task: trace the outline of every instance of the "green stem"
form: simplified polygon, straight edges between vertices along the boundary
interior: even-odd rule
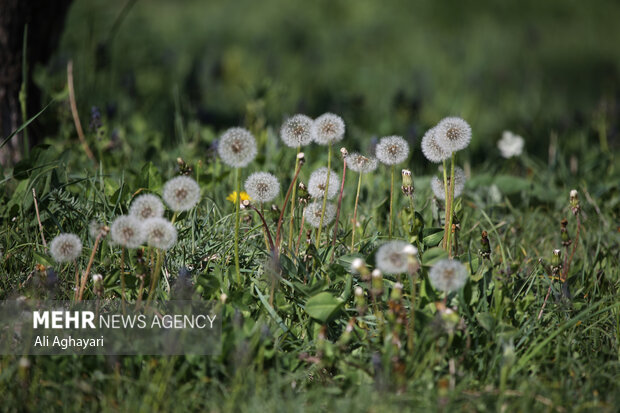
[[[444,227],[443,248],[447,251],[448,227],[448,216],[447,216],[449,208],[448,204],[449,202],[449,192],[447,176],[447,165],[445,160],[443,160],[443,171],[444,193],[445,196],[444,201]]]
[[[395,169],[394,165],[392,165],[391,170],[391,176],[390,195],[389,216],[389,239],[393,238],[392,237],[392,233],[393,211],[393,203],[394,181],[394,177]]]
[[[410,320],[408,334],[408,346],[410,354],[413,354],[414,346],[414,338],[415,330],[414,332],[415,318],[415,305],[416,291],[417,271],[412,274],[410,273],[411,292],[410,315]]]
[[[155,267],[155,271],[151,280],[150,291],[147,300],[146,308],[148,309],[151,302],[153,300],[159,279],[162,263],[162,255],[163,255],[159,249],[156,249],[157,257]]]
[[[332,146],[331,141],[328,145],[328,155],[327,174],[322,207],[320,221],[316,239],[316,246],[318,250],[320,244],[320,240],[321,232],[323,225],[325,209],[326,209],[327,198],[329,187],[330,176],[331,170],[331,164]]]
[[[293,185],[292,191],[291,202],[291,213],[290,218],[289,231],[288,248],[292,250],[293,229],[294,225],[295,206],[296,190],[296,185]],[[297,148],[297,154],[295,164],[295,171],[297,171],[299,163],[299,158],[298,156],[300,152],[300,145]]]
[[[236,281],[238,285],[241,285],[242,280],[241,279],[239,259],[239,250],[238,246],[239,242],[240,212],[240,204],[241,200],[240,187],[240,169],[236,167],[235,171],[236,191],[237,196],[235,201],[235,230],[234,249],[235,259]]]
[[[357,211],[360,191],[361,187],[362,178],[362,174],[360,171],[359,175],[357,188],[355,202],[353,219],[352,226],[351,252],[352,253],[354,252],[355,232],[356,232],[357,224]]]
[[[123,314],[126,314],[126,287],[124,269],[125,247],[122,247],[121,254],[120,270],[121,288],[122,308]]]
[[[451,156],[451,161],[450,184],[450,190],[449,194],[450,198],[449,205],[449,213],[448,236],[447,244],[448,248],[448,254],[451,259],[452,257],[452,229],[454,206],[455,176],[455,152],[453,152]]]

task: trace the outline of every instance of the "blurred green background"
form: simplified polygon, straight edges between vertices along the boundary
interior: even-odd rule
[[[401,134],[413,143],[445,115],[460,115],[470,122],[474,130],[471,157],[497,156],[496,142],[506,128],[524,136],[528,153],[544,156],[550,132],[557,133],[564,150],[579,152],[584,146],[599,142],[599,134],[604,132],[612,146],[617,144],[618,99],[620,88],[620,3],[613,1],[530,0],[518,1],[469,1],[452,2],[424,1],[321,0],[309,2],[274,0],[252,1],[76,0],[70,12],[59,51],[47,68],[38,68],[37,81],[51,96],[64,90],[66,61],[74,59],[78,105],[84,119],[95,105],[100,109],[108,126],[129,143],[146,140],[154,147],[147,157],[154,157],[157,150],[188,140],[205,147],[223,128],[243,124],[256,130],[270,124],[276,131],[283,119],[299,111],[315,117],[328,110],[342,115],[348,125],[347,147],[363,147],[374,135]]]

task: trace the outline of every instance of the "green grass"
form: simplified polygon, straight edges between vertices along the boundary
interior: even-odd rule
[[[59,232],[75,232],[85,242],[78,264],[83,270],[94,245],[87,228],[92,219],[107,223],[127,211],[133,197],[142,192],[160,193],[164,182],[187,168],[203,189],[200,204],[175,220],[180,242],[167,254],[164,267],[173,285],[182,267],[190,269],[196,297],[216,301],[226,294],[220,356],[27,356],[27,368],[19,356],[0,356],[0,391],[3,411],[139,411],[201,410],[212,411],[616,411],[620,401],[620,230],[620,159],[616,156],[618,113],[596,105],[615,93],[617,51],[610,46],[618,25],[594,23],[617,15],[615,4],[605,1],[596,9],[575,4],[556,22],[557,5],[512,7],[459,9],[464,25],[455,25],[456,16],[447,9],[422,2],[410,10],[401,10],[395,1],[381,8],[366,0],[355,7],[343,2],[302,6],[241,2],[247,13],[235,14],[234,7],[216,2],[207,6],[190,1],[181,9],[162,2],[136,4],[109,47],[106,65],[96,67],[96,46],[106,38],[119,4],[76,2],[57,59],[74,58],[78,104],[84,126],[91,106],[115,105],[116,111],[103,111],[102,128],[86,135],[99,163],[92,165],[77,141],[68,107],[63,70],[38,68],[37,79],[54,101],[40,116],[59,127],[17,165],[3,168],[0,190],[0,299],[50,297],[36,264],[54,267],[59,276],[56,298],[72,299],[74,267],[55,264],[42,244],[33,199],[34,188],[47,243]],[[397,190],[394,236],[418,244],[422,263],[417,282],[414,352],[408,350],[405,324],[410,314],[409,278],[402,277],[404,298],[389,302],[396,276],[384,276],[384,295],[359,317],[353,288],[367,284],[348,270],[355,255],[373,266],[375,250],[387,239],[390,171],[385,165],[363,178],[356,239],[360,253],[349,254],[357,174],[348,170],[333,263],[331,247],[308,244],[305,226],[298,255],[288,244],[288,212],[283,225],[283,251],[278,264],[282,276],[269,303],[276,267],[266,251],[260,220],[253,211],[242,210],[240,256],[243,284],[236,287],[233,251],[234,205],[225,198],[235,189],[234,172],[217,160],[211,144],[226,127],[245,125],[258,138],[258,157],[242,173],[243,179],[258,169],[274,173],[282,183],[281,195],[274,202],[280,209],[295,166],[295,150],[283,147],[277,136],[282,119],[298,110],[315,116],[329,109],[343,115],[348,132],[341,146],[369,153],[373,135],[402,134],[412,143],[412,155],[402,167],[413,170],[416,212],[424,227],[412,229],[408,200]],[[457,200],[459,258],[471,272],[467,286],[446,298],[453,316],[436,310],[443,297],[428,282],[428,268],[444,254],[440,247],[444,207],[433,200],[429,182],[436,169],[420,154],[419,139],[427,127],[456,112],[473,124],[473,144],[456,158],[470,175],[463,196]],[[559,222],[567,217],[569,235],[574,239],[577,225],[569,205],[569,190],[579,190],[582,227],[565,286],[549,272],[555,248],[563,250]],[[96,254],[93,272],[104,274],[105,298],[120,298],[120,249],[105,239]],[[501,159],[495,145],[503,128],[512,128],[526,137],[526,151],[520,158]],[[326,147],[309,146],[299,179],[306,184],[313,169],[327,164]],[[130,301],[137,296],[137,257],[134,251],[125,258]],[[528,33],[524,20],[541,33],[542,43],[524,51]],[[488,231],[492,256],[486,261],[479,255],[481,231]],[[396,98],[400,88],[406,99],[421,95],[422,109],[414,111]],[[267,221],[273,233],[279,213],[265,206]],[[567,99],[564,85],[585,79]],[[302,211],[298,204],[293,241],[297,239]],[[489,59],[487,51],[505,51],[505,59]],[[332,165],[341,178],[343,162],[335,155]],[[382,15],[395,19],[389,27],[377,23]],[[314,70],[305,59],[325,62]],[[169,298],[162,282],[157,297]],[[376,81],[390,74],[386,87]],[[576,71],[558,69],[580,63]],[[386,320],[379,329],[378,309]],[[438,34],[427,43],[425,33]],[[85,296],[94,296],[89,282]],[[318,303],[324,312],[311,310]]]

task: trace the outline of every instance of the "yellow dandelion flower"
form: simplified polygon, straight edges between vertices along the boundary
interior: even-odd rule
[[[237,201],[237,192],[235,191],[231,192],[226,199],[227,200],[233,203],[236,203]],[[251,197],[245,191],[241,191],[240,195],[241,201],[250,200],[251,200]]]

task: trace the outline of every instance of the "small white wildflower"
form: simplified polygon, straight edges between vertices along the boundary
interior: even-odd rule
[[[172,210],[178,212],[186,211],[191,209],[200,201],[200,187],[195,180],[187,176],[178,176],[167,181],[163,188],[163,199],[170,208]]]
[[[255,157],[257,153],[257,147],[255,138],[248,130],[238,127],[233,127],[224,132],[220,138],[218,144],[218,153],[223,162],[229,166],[237,168],[242,168],[248,165]]]
[[[301,114],[297,114],[286,120],[282,126],[280,132],[281,139],[287,146],[295,148],[308,145],[314,140],[315,136],[314,121],[308,116]]]
[[[379,161],[387,165],[395,165],[404,162],[407,158],[409,154],[409,145],[401,136],[389,136],[387,137],[382,137],[376,147],[376,155]]]
[[[386,274],[397,274],[407,272],[408,268],[408,255],[405,251],[405,248],[409,248],[410,244],[404,241],[399,240],[395,240],[383,244],[377,251],[375,259],[377,267]]]
[[[167,250],[173,246],[177,239],[177,232],[175,227],[170,222],[163,218],[151,218],[143,222],[143,227],[147,244],[162,250]]]
[[[61,233],[52,240],[50,244],[50,253],[55,261],[59,263],[76,260],[80,255],[82,250],[82,243],[80,239],[77,235],[70,233]]]
[[[304,216],[307,223],[313,227],[318,228],[320,224],[322,208],[322,202],[313,202],[308,205],[305,209]],[[323,221],[323,226],[327,226],[329,224],[334,220],[336,212],[336,208],[334,204],[327,202],[324,214]]]
[[[459,167],[455,167],[455,175],[454,196],[455,198],[461,195],[464,189],[466,181],[466,177],[463,169]],[[436,198],[441,200],[445,200],[445,192],[443,179],[434,176],[431,180],[431,188]],[[439,169],[441,171],[444,169],[440,166]],[[448,182],[450,178],[448,175]]]
[[[321,145],[325,145],[337,142],[343,139],[345,132],[345,124],[342,118],[332,113],[325,113],[314,120],[314,138],[315,142]]]
[[[435,289],[446,292],[456,291],[464,286],[467,280],[468,275],[466,267],[462,263],[457,260],[449,259],[444,259],[437,262],[431,269],[429,273],[429,278],[432,285]]]
[[[510,131],[504,131],[502,134],[502,138],[498,141],[497,145],[500,151],[502,157],[509,158],[521,155],[523,151],[524,145],[524,139],[520,136],[515,134]]]
[[[435,134],[437,129],[438,128],[434,127],[427,131],[422,140],[421,144],[421,148],[424,155],[428,160],[434,163],[440,163],[450,158],[451,154],[451,151],[446,151],[437,143]]]
[[[377,167],[378,163],[376,158],[372,157],[367,157],[362,155],[358,153],[350,153],[346,158],[348,168],[355,172],[362,173],[368,173],[374,171]]]
[[[471,141],[472,133],[470,125],[464,120],[458,117],[446,117],[436,126],[435,135],[436,143],[445,151],[450,153],[456,151],[466,148]]]
[[[272,174],[265,172],[257,172],[250,175],[245,182],[245,190],[252,199],[253,200],[259,202],[269,202],[276,198],[280,191],[280,184],[277,178]]]
[[[113,222],[110,229],[112,241],[116,243],[131,249],[139,247],[144,241],[144,232],[142,226],[142,222],[137,217],[129,215],[127,216],[123,215],[116,218]]]
[[[141,220],[145,220],[151,218],[162,217],[164,212],[164,206],[160,199],[156,195],[148,194],[143,194],[134,199],[129,210],[129,215],[133,216]]]
[[[328,168],[322,167],[313,172],[310,177],[308,184],[308,193],[314,198],[323,198],[325,195],[326,186],[327,188],[327,199],[332,199],[338,192],[339,188],[338,181],[339,183],[338,175],[332,169],[329,173],[329,186],[327,183]]]

